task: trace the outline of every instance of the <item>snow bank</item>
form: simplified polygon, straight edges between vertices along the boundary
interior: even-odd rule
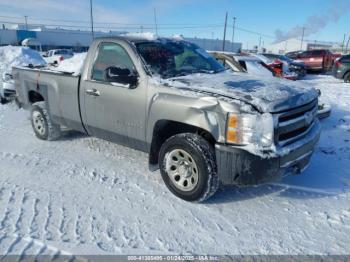
[[[6,73],[11,73],[12,67],[19,66],[28,66],[30,63],[34,66],[45,66],[46,64],[45,60],[42,57],[38,52],[27,47],[11,46],[7,46],[3,47],[0,47],[0,72],[1,74]]]
[[[151,32],[146,32],[142,33],[129,33],[121,35],[121,36],[125,36],[135,38],[140,38],[152,41],[152,40],[156,40],[157,38],[156,34],[155,34]]]
[[[59,66],[50,68],[51,70],[56,71],[68,73],[72,73],[73,75],[77,75],[81,74],[84,63],[87,53],[78,53],[80,54],[75,54],[72,58],[64,60],[61,62],[60,62]]]

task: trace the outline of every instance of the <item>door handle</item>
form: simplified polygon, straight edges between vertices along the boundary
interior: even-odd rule
[[[98,90],[94,89],[89,89],[85,91],[87,95],[98,97],[96,96],[100,96],[100,92]]]

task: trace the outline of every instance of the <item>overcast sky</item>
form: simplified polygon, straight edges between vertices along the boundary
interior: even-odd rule
[[[225,12],[229,12],[229,19],[228,38],[231,39],[232,33],[233,16],[237,16],[237,27],[235,40],[251,46],[257,44],[259,40],[259,35],[244,31],[243,28],[263,34],[262,41],[266,44],[273,41],[290,37],[300,37],[303,25],[308,39],[341,42],[345,33],[350,36],[350,0],[286,0],[282,1],[258,0],[137,0],[130,1],[102,0],[93,0],[94,6],[94,15],[96,26],[102,29],[112,28],[133,31],[141,31],[140,26],[153,28],[143,30],[152,31],[154,26],[154,18],[153,9],[156,8],[159,34],[166,36],[177,34],[189,36],[222,38]],[[55,25],[67,24],[88,29],[89,13],[89,0],[0,0],[0,21],[24,22],[24,15],[28,15],[28,23],[45,23]],[[66,23],[60,20],[68,20]]]

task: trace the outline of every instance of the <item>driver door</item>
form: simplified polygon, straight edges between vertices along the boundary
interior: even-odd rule
[[[114,67],[128,69],[132,72],[137,72],[132,59],[126,50],[121,44],[113,42],[101,42],[98,47],[97,55],[93,63],[90,75],[82,83],[83,93],[84,91],[82,111],[83,121],[89,134],[103,139],[125,145],[142,150],[146,148],[145,140],[146,102],[146,84],[139,80],[136,86],[131,87],[124,83],[119,83],[113,79],[112,83],[106,75],[109,67]]]

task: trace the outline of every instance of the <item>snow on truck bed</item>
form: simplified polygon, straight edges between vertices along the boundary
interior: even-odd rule
[[[33,65],[34,66],[45,66],[46,64],[45,60],[42,57],[39,53],[31,49],[26,47],[12,46],[3,46],[5,47],[0,47],[0,76],[4,73],[11,73],[11,69],[12,67]]]
[[[321,89],[323,100],[334,107],[331,117],[322,121],[323,132],[308,170],[299,176],[288,177],[278,183],[238,189],[234,187],[223,188],[211,199],[203,204],[186,203],[172,195],[163,183],[159,172],[148,172],[148,155],[128,148],[66,130],[63,139],[53,142],[40,141],[34,135],[26,111],[17,109],[14,104],[0,106],[0,137],[5,139],[0,139],[0,254],[55,254],[59,253],[90,254],[271,254],[349,254],[350,228],[350,99],[349,86],[329,76],[309,76],[303,82]]]
[[[55,71],[67,73],[71,73],[73,75],[77,75],[81,74],[84,63],[87,53],[75,53],[73,57],[69,59],[63,60],[62,63],[61,61],[57,67],[52,66],[51,65],[50,70]]]

